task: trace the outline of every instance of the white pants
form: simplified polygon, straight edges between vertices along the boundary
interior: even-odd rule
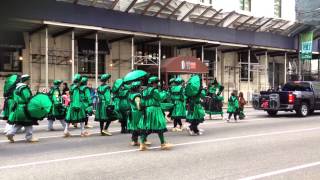
[[[53,130],[54,129],[53,126],[54,120],[49,120],[48,118],[48,130]],[[59,120],[63,128],[64,130],[66,126],[66,124],[65,120]]]
[[[84,133],[84,129],[85,123],[83,122],[81,122],[80,125],[81,134]],[[65,127],[64,132],[65,134],[69,132],[69,127],[71,123],[68,123]]]
[[[17,132],[18,131],[23,127],[25,128],[25,134],[26,132],[25,139],[27,140],[31,140],[33,135],[33,126],[25,126],[14,124],[16,125],[11,126],[10,130],[8,131],[7,135],[11,135],[14,136]]]

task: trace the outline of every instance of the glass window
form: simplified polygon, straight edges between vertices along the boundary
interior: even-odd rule
[[[286,84],[285,84],[283,88],[281,89],[284,91],[310,91],[308,92],[312,91],[312,89],[310,83],[304,82],[291,82]]]
[[[240,9],[246,11],[251,11],[251,0],[240,0]]]
[[[89,54],[79,53],[78,60],[78,67],[79,73],[88,74],[94,74],[95,72],[95,55],[93,54]],[[105,73],[105,57],[104,59],[105,54],[99,54],[98,57],[98,73],[101,74]]]
[[[281,0],[274,0],[274,16],[280,18],[281,16]]]
[[[22,59],[20,60],[22,54],[22,50],[17,50],[1,48],[0,51],[0,71],[7,72],[22,72]]]

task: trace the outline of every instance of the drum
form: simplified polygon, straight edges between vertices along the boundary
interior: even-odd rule
[[[40,120],[41,120],[46,117],[50,113],[52,106],[52,102],[47,94],[42,93],[38,93],[30,99],[26,106],[26,109],[29,117],[33,119]]]

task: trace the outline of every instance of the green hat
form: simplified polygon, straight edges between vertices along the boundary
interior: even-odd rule
[[[111,75],[109,74],[103,74],[100,79],[101,82],[105,82],[109,80],[111,77]]]
[[[73,80],[74,83],[79,83],[80,82],[82,78],[80,74],[75,74]]]
[[[89,77],[83,76],[81,80],[81,84],[87,84],[88,80],[88,78]]]
[[[141,84],[141,82],[140,81],[136,81],[131,84],[131,88],[139,87]]]
[[[185,95],[189,97],[195,96],[200,92],[202,85],[202,81],[200,76],[198,75],[192,75],[188,81],[185,89]]]
[[[30,75],[26,74],[25,74],[21,76],[21,82],[24,82],[30,79]]]
[[[159,80],[159,78],[157,76],[153,76],[148,79],[148,84],[152,84],[152,83],[160,81]]]
[[[171,78],[169,81],[169,84],[172,84],[175,80],[175,78]]]
[[[123,80],[121,79],[117,79],[114,83],[112,87],[112,92],[117,92],[119,90],[123,83]]]
[[[56,86],[58,86],[64,81],[60,80],[54,80],[53,84]]]
[[[184,81],[181,77],[177,77],[174,81],[175,83],[180,84],[184,82]]]

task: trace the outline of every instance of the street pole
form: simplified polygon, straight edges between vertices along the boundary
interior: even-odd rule
[[[32,63],[32,39],[31,41],[32,35],[29,35],[29,68],[30,82],[30,87],[32,90],[32,84],[33,80],[32,69],[33,68]]]
[[[248,98],[250,101],[251,89],[251,75],[250,77],[251,69],[251,51],[249,48],[248,53],[248,92],[249,92],[248,96],[249,94]]]
[[[265,55],[265,78],[266,76],[265,81],[265,87],[266,89],[264,90],[268,90],[268,86],[269,82],[268,84],[269,79],[268,68],[268,53],[266,50]]]
[[[288,82],[287,81],[287,52],[285,52],[285,59],[284,72],[284,83]]]
[[[218,74],[218,50],[216,46],[215,51],[215,78],[219,79],[217,78]]]

